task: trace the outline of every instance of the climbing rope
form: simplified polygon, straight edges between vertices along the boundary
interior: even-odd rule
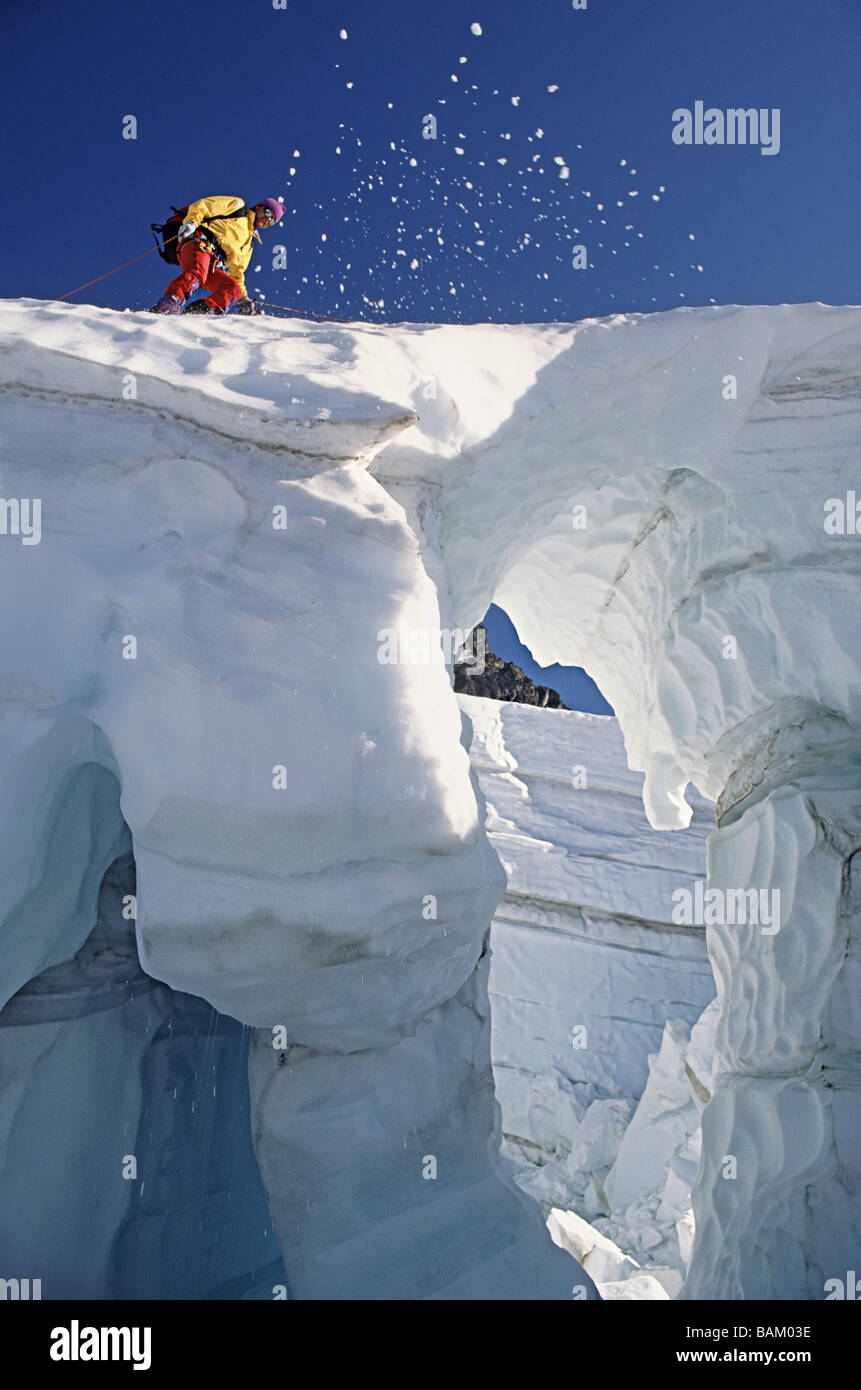
[[[60,302],[67,299],[80,291],[100,282],[145,257],[159,250],[160,246],[155,246],[113,269],[79,286],[63,295],[54,298],[54,302]],[[355,321],[314,313],[308,310],[293,308],[276,304],[270,301],[256,299],[251,301],[265,308],[272,308],[301,317],[342,324],[349,324]],[[176,236],[165,239],[163,246],[178,238]]]
[[[255,299],[251,301],[264,309],[272,308],[301,317],[348,325],[361,321],[338,318],[331,316],[316,314],[308,310],[279,305],[269,300]]]
[[[89,287],[114,274],[150,254],[152,254],[160,248],[155,246],[117,267],[92,280],[81,285],[61,296],[55,297],[55,302],[59,302],[68,298],[82,290]],[[168,241],[177,239],[175,237],[167,239]]]

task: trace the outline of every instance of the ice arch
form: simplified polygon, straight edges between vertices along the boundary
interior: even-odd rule
[[[857,850],[861,841],[861,769],[858,586],[861,556],[854,512],[861,436],[861,311],[811,307],[698,310],[526,332],[531,347],[556,345],[548,361],[533,360],[532,380],[481,438],[492,377],[516,370],[485,345],[471,358],[467,329],[448,346],[449,361],[438,383],[436,410],[459,422],[458,455],[404,435],[379,456],[372,469],[405,504],[448,581],[449,621],[469,626],[495,601],[507,611],[540,664],[580,664],[592,675],[617,711],[632,767],[645,772],[644,802],[656,829],[688,824],[684,789],[690,781],[719,804],[709,851],[709,887],[723,894],[758,889],[780,900],[780,928],[705,921],[723,1012],[712,1100],[704,1116],[704,1159],[694,1198],[698,1232],[685,1297],[824,1297],[826,1281],[851,1269],[859,1234],[857,951]]]
[[[3,859],[3,1004],[0,1011],[0,1254],[5,1278],[39,1277],[42,1298],[271,1298],[274,1284],[287,1287],[251,1143],[247,1074],[248,1031],[198,998],[176,992],[142,971],[135,946],[135,868],[129,832],[121,812],[116,762],[104,733],[84,717],[43,718],[34,711],[18,725],[19,756],[6,761],[4,809],[16,814],[20,853]],[[4,723],[7,746],[16,721],[7,704]],[[129,1155],[138,1168],[130,1179]]]
[[[713,889],[781,891],[780,933],[715,924],[709,940],[725,1011],[696,1206],[698,1233],[689,1297],[822,1297],[823,1281],[850,1269],[859,1231],[845,1211],[858,1185],[853,855],[859,846],[857,621],[849,603],[858,575],[855,528],[826,532],[822,510],[836,498],[847,514],[859,443],[859,310],[817,306],[679,311],[570,325],[310,328],[302,323],[173,323],[20,301],[0,313],[7,449],[5,500],[42,499],[42,539],[25,546],[13,507],[0,542],[5,762],[23,766],[32,738],[81,717],[104,729],[116,761],[139,864],[139,949],[146,970],[259,1028],[251,1064],[256,1149],[289,1277],[298,1296],[570,1298],[573,1268],[495,1171],[484,940],[502,879],[487,840],[445,668],[380,664],[378,632],[404,622],[415,631],[471,626],[496,598],[540,661],[583,664],[618,711],[631,765],[646,772],[646,807],[655,826],[683,826],[688,781],[719,802],[709,870]],[[4,843],[32,879],[44,847],[40,818],[8,815]],[[48,958],[58,947],[56,920],[46,915],[35,948]],[[22,785],[38,811],[41,764]],[[737,1178],[722,1178],[724,1154],[737,1157]]]

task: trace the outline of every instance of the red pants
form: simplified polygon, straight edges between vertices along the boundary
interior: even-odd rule
[[[178,251],[178,257],[182,269],[180,274],[170,282],[165,292],[186,299],[199,287],[205,288],[214,307],[223,311],[235,300],[242,297],[242,292],[237,282],[226,272],[211,268],[211,253],[201,241],[192,239],[184,241]]]

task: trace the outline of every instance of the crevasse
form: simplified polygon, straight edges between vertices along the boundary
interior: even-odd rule
[[[484,800],[466,750],[470,738],[443,663],[380,661],[380,633],[404,623],[415,632],[473,626],[493,600],[505,608],[538,661],[584,665],[616,710],[630,768],[644,773],[643,806],[658,831],[689,825],[688,785],[717,806],[708,848],[708,888],[723,895],[763,889],[780,895],[780,930],[767,935],[756,922],[703,922],[722,1011],[693,1203],[697,1231],[683,1297],[822,1297],[824,1281],[854,1267],[858,1241],[857,1025],[854,1012],[859,825],[858,482],[861,310],[818,305],[684,310],[563,325],[339,327],[280,321],[166,322],[111,311],[14,301],[0,308],[3,407],[2,850],[0,1001],[76,954],[92,931],[98,890],[129,829],[137,871],[137,941],[142,971],[254,1028],[250,1073],[253,1142],[289,1282],[296,1297],[566,1297],[595,1294],[592,1280],[549,1242],[539,1215],[502,1165],[490,1064],[486,935],[506,879],[486,834]],[[119,822],[96,769],[120,786]],[[22,532],[39,499],[40,539]]]

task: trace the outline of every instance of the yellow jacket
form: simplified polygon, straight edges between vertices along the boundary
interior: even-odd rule
[[[184,218],[203,228],[207,217],[219,216],[219,220],[205,224],[205,230],[215,238],[224,255],[227,271],[237,282],[245,296],[244,274],[252,255],[254,239],[261,240],[254,231],[254,210],[249,210],[246,217],[224,218],[222,214],[231,213],[244,206],[244,199],[227,196],[213,196],[200,199],[189,205]]]

